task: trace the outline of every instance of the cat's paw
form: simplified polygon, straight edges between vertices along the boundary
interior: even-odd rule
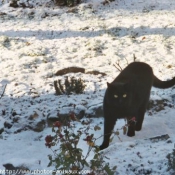
[[[135,130],[138,131],[139,131],[143,128],[141,127],[143,126],[139,125],[136,124]]]
[[[99,146],[100,150],[102,150],[108,147],[110,145],[108,144],[101,144],[103,145]]]
[[[135,136],[135,132],[133,131],[129,131],[127,134],[127,136],[131,137]]]

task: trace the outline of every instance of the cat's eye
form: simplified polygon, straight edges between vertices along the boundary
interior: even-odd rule
[[[114,95],[114,98],[118,98],[118,95]]]
[[[126,98],[127,96],[127,94],[123,94],[123,98]]]

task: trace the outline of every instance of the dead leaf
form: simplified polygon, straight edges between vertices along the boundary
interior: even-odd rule
[[[92,147],[95,146],[94,142],[92,141],[88,141],[87,144]]]
[[[29,117],[30,120],[34,120],[34,119],[38,118],[39,115],[35,112],[34,114]]]
[[[116,131],[114,134],[118,136],[120,134],[119,131]]]
[[[96,125],[94,128],[95,131],[100,130],[101,130],[101,127],[100,127]]]
[[[123,134],[126,135],[127,129],[127,127],[125,125],[123,128]]]

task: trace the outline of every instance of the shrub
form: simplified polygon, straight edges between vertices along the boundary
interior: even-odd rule
[[[104,160],[105,156],[103,152],[99,152],[99,148],[95,145],[95,141],[99,138],[95,138],[93,134],[89,134],[91,120],[90,119],[81,121],[77,120],[77,119],[73,112],[72,111],[69,115],[69,119],[65,120],[62,124],[59,120],[53,124],[53,126],[52,130],[54,134],[53,136],[50,135],[46,136],[45,140],[46,142],[46,146],[50,148],[50,149],[55,148],[58,146],[58,149],[53,150],[54,155],[48,155],[50,162],[48,166],[54,165],[55,169],[53,172],[60,170],[64,171],[64,174],[66,174],[65,170],[70,171],[66,173],[69,174],[80,174],[82,170],[89,170],[88,175],[97,175],[95,174],[101,175],[99,174],[108,175],[112,175],[115,173],[116,167],[110,168],[108,162],[107,164]],[[87,151],[86,155],[83,155],[83,149],[78,147],[78,142],[83,141],[87,142],[88,151]],[[94,157],[88,163],[87,159],[92,151],[93,153],[94,151]],[[75,124],[77,126],[77,122],[82,126],[76,130]],[[96,126],[92,129],[97,130],[101,129],[100,128],[99,126]],[[84,137],[84,139],[81,138]]]
[[[84,83],[84,82],[81,78],[77,79],[74,77],[69,77],[71,78],[66,77],[64,83],[62,84],[61,80],[55,81],[54,82],[54,86],[56,91],[56,95],[60,95],[67,94],[65,95],[76,94],[81,94],[83,93],[86,86]]]

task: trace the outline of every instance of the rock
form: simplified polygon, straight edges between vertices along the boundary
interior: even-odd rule
[[[10,129],[13,125],[9,123],[6,121],[4,123],[4,127]]]
[[[2,134],[4,132],[4,128],[0,128],[0,134]]]
[[[0,133],[1,135],[4,131],[4,127],[5,119],[1,117],[0,118]]]
[[[26,126],[22,126],[24,127],[17,129],[18,130],[14,131],[14,134],[20,133],[20,132],[29,130],[33,130],[33,128],[31,126],[27,125]]]
[[[95,117],[96,118],[104,116],[103,115],[103,105],[101,104],[96,104],[98,105],[94,105],[88,108],[86,115],[89,117]]]
[[[17,1],[11,1],[9,5],[9,7],[18,8],[19,6]]]
[[[36,125],[32,127],[32,130],[36,132],[40,132],[43,131],[46,125],[46,121],[44,120],[40,120],[42,121],[39,121]]]
[[[85,110],[80,110],[82,111],[78,111],[80,112],[76,114],[76,116],[78,119],[82,119],[85,115]]]
[[[166,143],[173,143],[172,140],[169,139],[169,141],[168,139]]]
[[[41,120],[37,122],[37,121],[30,122],[30,123],[24,126],[23,126],[15,131],[14,132],[15,134],[19,133],[23,131],[31,130],[37,132],[39,132],[43,131],[46,126],[46,120]]]
[[[59,110],[55,110],[51,111],[47,118],[48,120],[48,124],[56,121],[64,121],[66,117],[68,120],[69,116],[69,115],[72,111],[78,119],[82,119],[85,115],[86,108],[85,107],[81,105],[78,105],[74,107],[73,106],[63,107],[58,111]]]
[[[59,117],[58,119],[59,114],[59,110],[58,109],[54,109],[54,108],[50,110],[49,111],[47,117],[47,122],[50,127],[50,123],[51,124],[56,121],[58,121]]]
[[[174,94],[170,97],[172,97],[173,103],[174,105],[175,103],[175,94]]]

